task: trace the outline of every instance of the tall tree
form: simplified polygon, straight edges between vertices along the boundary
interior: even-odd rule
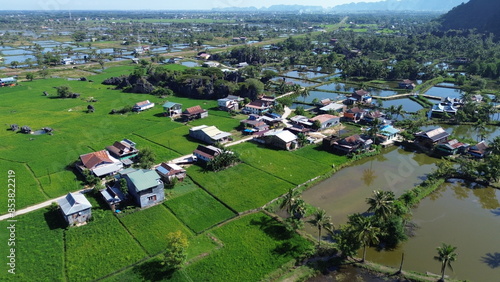
[[[173,270],[181,268],[183,264],[187,257],[186,251],[188,244],[187,236],[179,230],[178,231],[169,233],[167,235],[167,245],[164,262],[168,270]]]
[[[456,260],[457,254],[455,251],[457,247],[452,246],[444,243],[442,243],[442,246],[437,248],[438,255],[434,257],[434,259],[441,262],[441,276],[440,281],[444,281],[444,279],[446,267],[449,267],[453,272],[453,269],[451,263],[452,262]]]
[[[332,225],[330,221],[331,219],[326,213],[323,209],[319,209],[313,214],[313,218],[309,221],[309,223],[318,228],[318,247],[320,247],[321,241],[321,234],[323,229],[326,228],[326,229],[331,228]]]
[[[366,217],[359,214],[352,219],[354,219],[352,223],[355,236],[361,243],[363,250],[362,262],[364,262],[366,257],[366,247],[375,244],[379,243],[379,236],[381,235],[381,231],[379,227],[373,225],[372,217]]]
[[[373,212],[376,218],[385,221],[391,216],[394,211],[394,205],[393,205],[395,198],[395,194],[391,191],[386,191],[374,190],[372,196],[366,199],[367,204],[371,207],[367,208],[369,212]]]

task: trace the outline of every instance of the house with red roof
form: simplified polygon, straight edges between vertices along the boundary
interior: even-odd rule
[[[87,169],[88,170],[98,177],[101,177],[115,174],[123,168],[123,163],[119,160],[111,156],[107,150],[102,150],[96,152],[85,154],[80,156],[80,162],[76,165],[77,169],[82,172]]]

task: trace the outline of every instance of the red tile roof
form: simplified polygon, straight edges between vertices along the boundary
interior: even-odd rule
[[[201,106],[198,105],[196,106],[185,109],[184,113],[186,114],[195,115],[193,114],[197,114],[207,111],[203,109],[202,110]]]
[[[110,159],[108,154],[106,150],[101,150],[103,151],[99,151],[83,155],[80,156],[84,166],[88,169],[93,169],[98,165],[102,163],[112,163],[114,162]]]

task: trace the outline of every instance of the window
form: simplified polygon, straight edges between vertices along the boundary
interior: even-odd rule
[[[150,195],[147,199],[149,200],[147,201],[156,201],[157,200],[157,196],[155,195],[151,196]]]

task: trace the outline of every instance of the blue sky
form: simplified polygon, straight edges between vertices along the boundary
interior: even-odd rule
[[[281,4],[292,5],[307,5],[328,7],[332,7],[336,5],[355,2],[375,2],[383,0],[186,0],[182,1],[168,0],[145,0],[141,1],[133,0],[37,0],[13,0],[8,3],[7,7],[2,8],[9,10],[170,10],[189,9],[204,10],[221,7],[248,7],[253,6],[258,8]]]

